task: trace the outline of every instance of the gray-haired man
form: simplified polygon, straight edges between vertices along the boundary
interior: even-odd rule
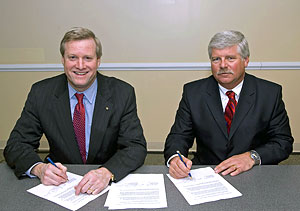
[[[175,122],[166,140],[164,154],[170,175],[177,179],[188,176],[192,163],[198,165],[216,165],[215,172],[225,175],[229,174],[233,176],[250,169],[255,165],[266,164],[277,164],[288,157],[292,150],[293,139],[289,125],[289,121],[282,97],[282,89],[280,85],[267,81],[245,73],[245,69],[249,62],[249,50],[248,43],[243,34],[237,31],[224,31],[214,35],[209,44],[208,51],[211,64],[212,76],[189,83],[184,86],[182,98],[176,116]],[[186,157],[196,138],[197,150],[192,161],[184,157],[187,168],[177,156],[176,151],[178,150]]]

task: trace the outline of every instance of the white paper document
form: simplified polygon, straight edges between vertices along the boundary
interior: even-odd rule
[[[237,190],[222,177],[214,172],[214,171],[210,166],[205,168],[201,168],[190,171],[192,178],[175,179],[168,174],[167,175],[184,197],[190,205],[200,204],[202,203],[224,199],[232,198],[241,196],[242,194]]]
[[[117,183],[112,183],[111,187],[109,192],[104,206],[110,209],[118,209],[141,208],[162,208],[167,207],[167,204],[165,188],[163,174],[130,174]]]
[[[28,190],[27,191],[42,198],[43,198],[58,204],[68,209],[72,210],[76,210],[80,208],[89,202],[95,199],[106,192],[109,188],[109,186],[100,193],[96,195],[83,194],[75,195],[75,191],[74,186],[75,186],[80,182],[83,177],[69,172],[67,172],[68,180],[67,182],[58,186],[48,186],[41,184],[34,187]]]

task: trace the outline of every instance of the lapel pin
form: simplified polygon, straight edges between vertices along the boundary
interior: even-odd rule
[[[105,109],[108,111],[109,109],[109,107],[107,105]]]

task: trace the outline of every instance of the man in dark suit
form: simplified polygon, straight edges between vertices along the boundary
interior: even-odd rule
[[[288,157],[292,150],[293,139],[289,125],[289,121],[282,97],[282,90],[281,86],[245,73],[249,60],[249,50],[247,41],[242,33],[235,31],[224,31],[215,35],[211,40],[208,47],[209,56],[211,61],[212,76],[189,83],[184,86],[182,98],[178,108],[174,124],[166,140],[164,154],[170,175],[176,178],[182,178],[188,176],[192,163],[198,165],[216,165],[215,172],[225,175],[229,174],[233,176],[250,169],[255,165],[266,164],[277,164]],[[192,161],[187,158],[188,152],[194,142],[196,138],[197,150]],[[177,149],[184,155],[186,166],[182,163],[176,153]]]
[[[102,50],[100,42],[90,30],[83,28],[74,28],[66,33],[61,42],[60,50],[64,67],[64,74],[38,82],[32,86],[20,118],[11,133],[4,151],[7,164],[13,168],[17,177],[28,176],[38,176],[42,183],[48,185],[58,185],[67,181],[66,168],[63,164],[98,164],[99,168],[87,173],[76,187],[76,194],[82,193],[97,194],[107,186],[110,181],[118,181],[143,164],[146,154],[146,142],[137,112],[134,88],[125,82],[112,77],[105,76],[97,72],[102,54]],[[36,151],[39,146],[40,139],[44,133],[49,143],[50,151],[48,156],[55,162],[56,166],[42,162]]]

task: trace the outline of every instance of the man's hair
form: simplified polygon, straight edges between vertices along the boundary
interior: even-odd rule
[[[102,47],[100,42],[93,32],[88,29],[80,27],[75,27],[70,30],[71,31],[66,32],[60,44],[60,51],[62,56],[64,56],[65,50],[65,44],[70,41],[83,40],[92,38],[95,42],[96,46],[96,54],[98,59],[101,58],[102,54]]]
[[[238,52],[243,59],[245,59],[249,57],[250,55],[248,43],[245,37],[242,33],[237,31],[229,30],[230,31],[226,31],[220,32],[214,35],[211,40],[208,46],[208,51],[209,57],[211,60],[212,54],[212,50],[213,48],[218,49],[223,49],[227,47],[231,47],[232,46],[237,45],[237,48]]]

